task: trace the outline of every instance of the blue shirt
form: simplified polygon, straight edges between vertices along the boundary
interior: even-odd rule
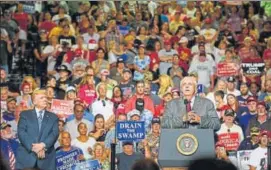
[[[95,121],[94,120],[94,117],[92,113],[91,113],[87,110],[85,110],[83,115],[83,119],[85,119],[91,122]],[[75,118],[74,114],[70,115],[66,120],[66,122],[68,122],[75,119]]]

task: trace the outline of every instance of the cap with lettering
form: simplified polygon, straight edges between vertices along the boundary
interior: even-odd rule
[[[155,117],[153,118],[151,123],[153,124],[157,123],[160,124],[161,122],[159,117]]]
[[[235,114],[234,110],[230,109],[227,109],[224,114],[226,116],[230,116],[234,117],[235,115]]]
[[[250,136],[258,136],[260,133],[260,129],[257,127],[252,127],[250,130]]]

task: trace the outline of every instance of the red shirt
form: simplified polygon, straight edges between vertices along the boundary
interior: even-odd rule
[[[91,87],[87,85],[84,85],[80,86],[78,93],[78,98],[79,98],[84,102],[85,102],[89,105],[91,105],[97,97],[96,93],[95,88]]]
[[[53,28],[57,26],[54,22],[50,21],[46,21],[42,22],[39,26],[39,30],[44,29],[48,32],[50,32]]]
[[[97,59],[96,55],[96,51],[94,50],[89,50],[89,63],[91,63]]]
[[[183,68],[184,71],[187,72],[188,72],[189,66],[186,61],[185,61],[181,59],[180,58],[179,65],[182,69]]]
[[[185,61],[189,61],[191,56],[191,50],[188,48],[179,47],[178,50],[179,58]]]
[[[152,70],[154,65],[157,64],[161,63],[160,62],[158,55],[158,53],[156,52],[151,52],[149,53],[150,61],[150,70]]]
[[[27,31],[28,19],[28,14],[26,13],[14,13],[13,16],[13,18],[17,21],[19,25],[22,30]]]
[[[155,112],[154,117],[159,117],[163,116],[165,108],[164,102],[159,103],[161,104],[155,106]]]
[[[267,49],[265,49],[263,55],[263,59],[266,60],[271,60],[271,48]]]
[[[134,109],[135,109],[136,105],[137,95],[134,95],[126,101],[125,106],[125,112],[126,114]],[[150,111],[154,114],[155,112],[154,104],[152,100],[149,96],[145,96],[143,97],[144,103],[144,108],[149,110]]]

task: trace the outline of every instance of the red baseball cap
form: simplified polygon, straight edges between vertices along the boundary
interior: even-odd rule
[[[172,43],[168,40],[167,39],[164,43],[164,45],[172,45]]]
[[[265,107],[266,107],[266,105],[264,101],[258,101],[257,106],[261,105]]]
[[[257,102],[257,100],[254,96],[250,96],[249,98],[248,96],[247,103],[252,102],[252,101]]]
[[[205,21],[206,24],[211,24],[212,23],[212,19],[210,18],[206,18]]]

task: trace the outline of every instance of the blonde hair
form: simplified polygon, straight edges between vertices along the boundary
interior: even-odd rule
[[[171,77],[165,74],[163,74],[159,76],[160,87],[158,93],[159,96],[162,97],[168,92],[169,92],[169,91],[174,85],[172,80]]]
[[[104,162],[107,158],[106,150],[105,149],[105,145],[102,143],[98,142],[94,144],[93,149],[93,158],[95,159],[96,158],[97,159],[95,155],[95,150],[96,150],[98,146],[102,147],[103,153],[101,160],[100,158],[99,161]]]
[[[79,82],[79,87],[83,85],[89,84],[88,83],[88,79],[92,78],[93,80],[93,86],[94,84],[94,78],[93,77],[89,75],[85,75],[82,79],[80,83]]]
[[[109,44],[108,50],[111,51],[109,50],[113,50],[116,44],[115,41],[110,41]]]
[[[270,36],[267,40],[267,48],[271,48],[271,38]]]
[[[31,85],[30,86],[32,85],[32,89],[30,90],[34,91],[37,87],[37,84],[35,80],[32,76],[25,76],[22,81],[22,84],[27,82]],[[27,81],[28,80],[30,81]]]
[[[183,78],[180,83],[180,87],[182,88],[182,87],[186,81],[191,81],[194,86],[195,90],[194,88],[196,94],[197,92],[197,82],[195,77],[191,76],[187,76]]]

